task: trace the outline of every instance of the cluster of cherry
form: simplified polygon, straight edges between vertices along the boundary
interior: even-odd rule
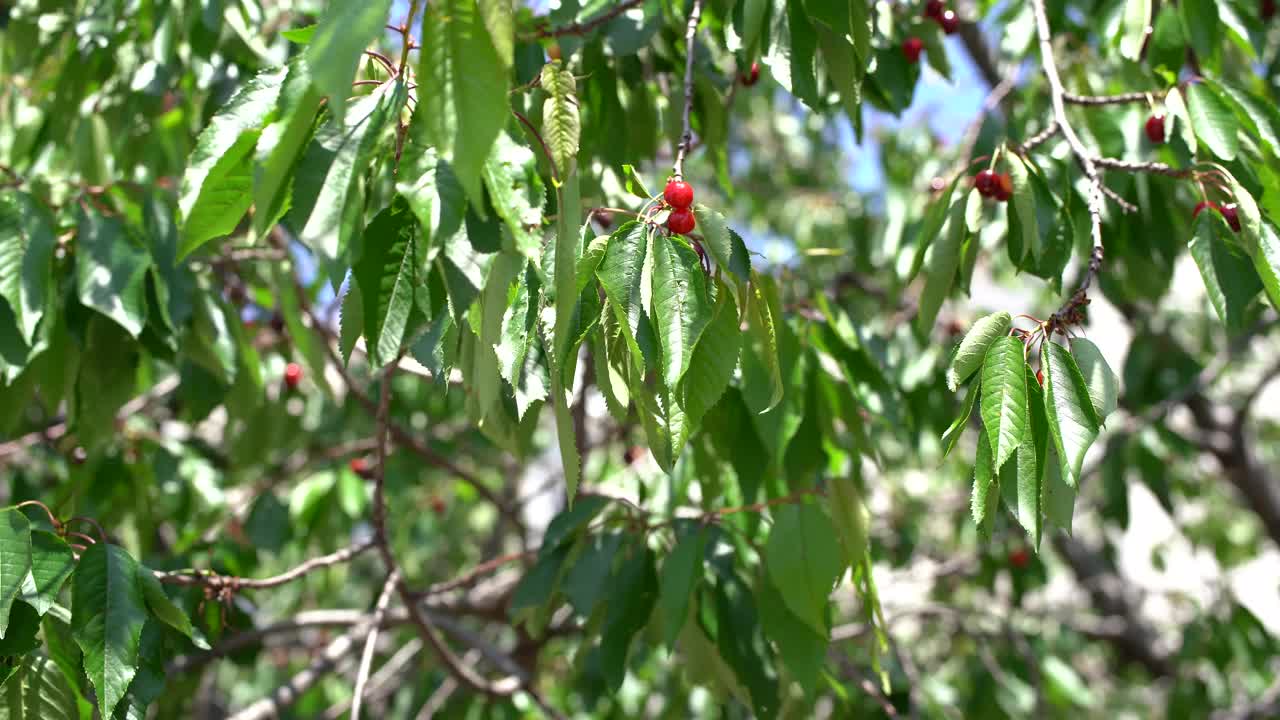
[[[945,34],[950,35],[955,33],[959,28],[960,20],[957,14],[952,10],[947,8],[943,0],[927,0],[922,11],[923,16],[937,22]],[[924,42],[919,37],[908,37],[902,44],[902,51],[908,62],[913,64],[917,63],[924,48]]]

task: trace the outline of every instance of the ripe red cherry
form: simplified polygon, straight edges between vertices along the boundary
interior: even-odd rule
[[[1011,198],[1013,189],[1010,175],[1007,173],[1001,173],[996,176],[997,181],[994,196],[999,202],[1006,202]]]
[[[447,506],[444,500],[440,496],[433,495],[430,500],[431,508],[437,516],[443,516],[447,510]]]
[[[666,202],[674,208],[688,208],[692,205],[694,197],[694,192],[691,185],[681,180],[670,180],[666,185],[664,191],[664,198]]]
[[[683,235],[689,233],[694,229],[696,223],[693,212],[686,208],[675,208],[670,214],[667,221],[667,226],[670,231],[674,233]]]
[[[1260,18],[1265,21],[1269,21],[1275,16],[1277,9],[1277,5],[1276,0],[1261,0],[1259,10]]]
[[[1009,562],[1014,568],[1021,569],[1025,568],[1029,563],[1030,557],[1026,549],[1021,547],[1013,550],[1009,553]]]
[[[295,389],[301,381],[303,373],[302,369],[297,363],[289,363],[286,367],[284,374],[284,380],[289,389]]]
[[[759,68],[758,63],[753,62],[748,72],[741,75],[740,80],[743,85],[749,87],[755,85],[759,78]]]
[[[1241,231],[1241,226],[1237,211],[1237,207],[1234,203],[1217,207],[1220,213],[1229,225],[1233,232],[1238,233]]]
[[[945,7],[945,3],[940,0],[927,0],[924,6],[922,15],[927,18],[938,20],[942,17]]]
[[[978,172],[974,177],[974,186],[980,194],[985,197],[992,197],[996,193],[998,182],[996,173],[989,169],[985,169]]]
[[[946,10],[941,16],[938,21],[945,34],[949,35],[953,34],[958,30],[960,22],[957,14],[951,10]]]
[[[914,37],[910,37],[902,42],[902,51],[907,61],[912,64],[918,63],[919,59],[924,47],[923,41],[919,38]]]
[[[1043,388],[1044,381],[1043,370],[1037,370],[1036,377],[1038,384]]]
[[[1150,142],[1154,144],[1163,144],[1165,141],[1165,120],[1163,115],[1151,115],[1145,123],[1145,133]]]
[[[349,467],[352,472],[363,479],[369,479],[372,475],[368,462],[362,457],[351,458],[349,463]]]

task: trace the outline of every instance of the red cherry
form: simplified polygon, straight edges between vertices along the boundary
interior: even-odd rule
[[[349,467],[352,472],[363,479],[370,479],[372,475],[368,462],[362,457],[354,457],[349,462]]]
[[[1151,115],[1145,123],[1145,133],[1150,142],[1154,144],[1163,144],[1165,141],[1165,121],[1163,115]]]
[[[993,171],[989,169],[985,169],[978,172],[974,177],[974,186],[980,194],[985,197],[990,197],[995,195],[998,185],[997,174]]]
[[[1006,202],[1011,198],[1013,189],[1010,175],[1007,173],[1001,173],[996,176],[996,187],[994,193],[994,197],[1001,202]]]
[[[1229,204],[1218,207],[1219,212],[1229,225],[1233,232],[1238,233],[1242,230],[1237,210],[1236,204]]]
[[[431,508],[437,516],[443,516],[447,510],[447,506],[444,500],[440,496],[433,495],[430,500]]]
[[[1044,381],[1043,370],[1037,370],[1036,377],[1038,384],[1043,388]]]
[[[284,380],[289,389],[295,389],[301,380],[303,372],[301,367],[295,363],[289,363],[286,367],[284,374]]]
[[[942,17],[945,7],[945,3],[940,0],[927,0],[924,6],[922,13],[923,17],[934,19],[936,20]]]
[[[951,10],[947,10],[937,19],[945,34],[949,35],[953,34],[958,30],[960,22],[958,15]]]
[[[687,234],[693,230],[696,224],[694,214],[688,208],[675,208],[670,214],[667,221],[667,227],[671,232],[682,235]]]
[[[759,78],[759,68],[758,63],[753,62],[748,72],[741,75],[740,80],[743,85],[749,87],[755,85]]]
[[[1269,21],[1275,16],[1277,9],[1277,5],[1276,0],[1261,0],[1259,10],[1260,18],[1265,21]]]
[[[1009,562],[1014,568],[1021,569],[1026,567],[1029,563],[1030,559],[1029,554],[1025,548],[1019,548],[1012,550],[1009,554]]]
[[[670,180],[666,185],[664,191],[664,199],[668,204],[677,209],[688,208],[692,205],[694,197],[694,192],[691,185],[681,180]]]
[[[924,48],[923,40],[915,37],[910,37],[902,42],[902,52],[909,63],[913,64],[918,63],[921,54]]]

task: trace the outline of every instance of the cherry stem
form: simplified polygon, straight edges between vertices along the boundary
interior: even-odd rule
[[[682,118],[682,135],[677,147],[676,155],[673,166],[673,177],[678,180],[683,180],[683,168],[685,157],[692,142],[692,134],[690,118],[693,101],[694,86],[693,79],[694,55],[694,44],[702,7],[702,0],[694,0],[690,12],[686,29],[686,61],[684,81],[684,102]]]
[[[89,536],[85,534],[73,531],[69,531],[65,534],[70,537],[74,537],[79,538],[85,540],[89,545],[96,544],[96,542],[94,539]]]
[[[91,518],[83,516],[76,516],[71,518],[67,522],[68,525],[77,521],[88,523],[96,529],[100,537],[103,542],[108,542],[108,536],[99,523]]]
[[[52,526],[56,531],[62,526],[59,522],[48,506],[37,500],[27,500],[22,502],[17,503],[16,507],[21,508],[27,506],[37,506],[44,510],[49,519]]]

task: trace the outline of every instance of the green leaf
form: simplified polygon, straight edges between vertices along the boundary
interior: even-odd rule
[[[992,461],[992,451],[986,428],[984,426],[980,431],[974,467],[974,478],[971,499],[971,512],[979,533],[984,537],[990,537],[991,529],[1000,494],[996,481],[996,476]]]
[[[1249,131],[1260,139],[1274,157],[1280,157],[1280,109],[1277,109],[1274,102],[1229,84],[1206,78],[1202,80],[1207,84],[1234,108],[1239,119],[1244,122]]]
[[[484,166],[483,177],[494,209],[504,221],[514,240],[516,250],[535,263],[539,262],[542,241],[535,231],[543,223],[542,206],[545,196],[541,179],[537,172],[536,157],[530,149],[514,142],[504,131],[498,137]]]
[[[1264,289],[1273,307],[1280,309],[1280,238],[1275,227],[1271,222],[1267,221],[1261,224],[1260,231],[1256,243],[1251,251],[1254,267],[1262,283]]]
[[[0,512],[0,638],[4,637],[9,624],[10,610],[14,601],[18,597],[31,566],[32,558],[32,545],[29,521],[17,508],[8,508]]]
[[[1084,380],[1097,416],[1101,422],[1117,408],[1120,390],[1119,380],[1096,345],[1087,339],[1078,337],[1069,339],[1070,353],[1075,360]]]
[[[414,264],[414,247],[417,223],[406,202],[400,199],[374,217],[365,231],[363,251],[353,271],[360,288],[364,314],[363,327],[373,362],[380,366],[388,364],[398,357],[414,301],[414,289],[418,281]]]
[[[760,614],[761,625],[766,634],[777,644],[782,661],[807,695],[812,696],[817,691],[828,648],[827,635],[815,631],[790,611],[780,591],[767,581],[762,581],[757,584],[756,599]]]
[[[391,0],[371,0],[367,2],[345,2],[331,3],[322,17],[306,50],[306,56],[313,82],[321,94],[329,98],[329,104],[337,117],[342,118],[345,103],[351,92],[351,85],[364,50],[380,36],[391,6]]]
[[[1044,510],[1047,521],[1071,533],[1076,492],[1075,488],[1065,482],[1063,469],[1055,448],[1050,446],[1047,453],[1043,476]]]
[[[737,364],[742,341],[737,307],[732,294],[726,285],[716,278],[717,296],[710,320],[706,324],[694,347],[687,370],[679,386],[680,405],[684,408],[689,426],[696,429],[707,411],[716,404],[732,379]]]
[[[746,51],[746,59],[748,63],[758,57],[760,49],[760,43],[770,5],[769,0],[743,0],[741,41]]]
[[[10,664],[28,653],[40,647],[41,643],[37,636],[40,626],[40,618],[35,608],[24,602],[15,602],[9,617],[10,627],[4,637],[0,639],[0,684],[4,683]]]
[[[653,554],[645,545],[642,537],[633,544],[631,553],[610,582],[613,591],[600,641],[601,662],[608,690],[611,694],[619,689],[625,676],[627,658],[633,638],[647,623],[658,598],[658,581]]]
[[[689,365],[696,343],[713,315],[703,273],[697,254],[679,239],[655,236],[651,245],[654,255],[652,312],[662,353],[661,366],[664,383],[670,388],[677,388]]]
[[[169,598],[160,582],[149,568],[138,566],[138,580],[147,606],[154,617],[192,640],[198,649],[208,650],[209,646],[200,631],[194,627],[186,613]]]
[[[676,523],[676,544],[662,565],[659,586],[658,611],[662,621],[664,640],[669,648],[673,648],[688,614],[688,610],[702,580],[703,561],[708,532],[704,526],[694,522]]]
[[[24,658],[14,674],[0,691],[0,716],[8,720],[79,720],[81,716],[74,691],[55,662],[35,653]]]
[[[1078,487],[1085,455],[1089,447],[1097,437],[1099,421],[1085,379],[1072,356],[1065,347],[1051,342],[1042,344],[1041,365],[1044,378],[1045,403],[1049,430],[1063,466],[1066,482],[1073,487]]]
[[[315,24],[305,26],[281,31],[280,35],[292,43],[300,45],[306,45],[310,43],[313,38],[318,26]]]
[[[749,282],[751,273],[750,258],[744,242],[738,234],[728,226],[723,215],[699,202],[694,207],[697,224],[702,230],[704,248],[715,262],[716,266],[731,273],[741,282]]]
[[[1032,184],[1032,175],[1034,171],[1025,164],[1020,157],[1012,153],[1007,153],[1009,174],[1013,187],[1013,196],[1008,205],[1008,221],[1011,226],[1018,222],[1023,240],[1023,259],[1029,251],[1034,259],[1038,260],[1042,253],[1041,237],[1036,208],[1036,198],[1035,189]]]
[[[756,716],[770,718],[779,717],[779,690],[777,676],[773,666],[773,652],[759,629],[755,599],[749,587],[736,576],[723,572],[715,587],[715,621],[717,628],[716,639],[719,653],[749,691]]]
[[[56,604],[59,591],[64,583],[71,575],[75,567],[74,555],[66,542],[53,533],[38,529],[31,529],[31,564],[30,571],[24,580],[20,599],[34,607],[41,617]]]
[[[819,24],[816,28],[821,55],[827,70],[827,77],[835,86],[846,114],[854,130],[855,137],[860,143],[862,135],[862,84],[865,73],[866,63],[861,62],[847,32],[840,30],[834,30]]]
[[[608,504],[609,500],[597,495],[590,495],[563,510],[553,518],[543,536],[542,553],[548,553],[572,539],[576,538],[582,529]]]
[[[654,197],[645,186],[642,179],[634,167],[628,163],[622,166],[624,177],[625,190],[636,198],[647,201]]]
[[[643,367],[643,355],[638,342],[642,323],[647,323],[642,296],[642,279],[645,269],[649,235],[645,225],[633,221],[620,226],[610,238],[603,258],[597,270],[597,276],[609,302],[615,313],[624,336],[638,365]]]
[[[435,148],[418,148],[407,144],[396,183],[397,192],[406,200],[418,219],[421,230],[416,254],[421,267],[425,269],[443,247],[463,226],[466,203],[465,193],[448,163],[439,158]],[[420,115],[415,114],[412,122],[419,122]]]
[[[286,74],[286,68],[272,68],[263,71],[249,80],[213,117],[201,133],[187,162],[179,194],[179,214],[182,219],[182,238],[178,254],[179,261],[212,238],[232,233],[253,201],[251,156],[264,121],[276,105]]]
[[[1219,41],[1223,35],[1222,28],[1218,13],[1216,0],[1180,0],[1178,7],[1185,35],[1191,47],[1199,57],[1200,62],[1208,62],[1215,57]]]
[[[372,94],[358,100],[340,122],[335,115],[321,129],[301,160],[297,179],[302,180],[305,173],[311,176],[311,184],[305,194],[295,187],[294,217],[305,218],[298,236],[299,240],[317,253],[324,262],[333,263],[360,231],[363,213],[360,194],[357,189],[360,178],[372,162],[377,143],[387,125],[398,116],[407,96],[406,86],[402,80],[383,84]]]
[[[96,690],[99,709],[103,717],[109,717],[125,694],[138,666],[141,632],[147,617],[146,606],[138,578],[139,565],[122,547],[97,542],[82,554],[73,580],[72,593],[72,627],[74,637],[83,654],[83,668]]]
[[[607,591],[611,589],[608,581],[616,554],[621,546],[624,535],[620,533],[602,533],[587,538],[584,542],[584,548],[574,561],[564,580],[563,587],[564,593],[574,608],[581,616],[589,618]]]
[[[815,503],[786,504],[777,510],[764,553],[765,562],[771,579],[780,592],[788,608],[807,625],[824,638],[828,637],[826,613],[829,595],[846,566],[841,556],[841,546],[836,537],[836,530],[826,513]]]
[[[1230,230],[1218,212],[1201,212],[1194,221],[1194,234],[1189,243],[1190,252],[1201,274],[1207,294],[1221,321],[1230,329],[1243,330],[1248,320],[1247,308],[1262,286],[1250,261],[1228,245],[1226,239]]]
[[[903,282],[908,283],[915,279],[923,265],[926,252],[940,232],[952,209],[952,195],[961,175],[958,175],[928,207],[915,240],[915,252],[910,270]]]
[[[538,631],[544,625],[551,609],[550,603],[558,590],[563,573],[563,567],[570,550],[568,546],[549,549],[544,543],[544,549],[537,561],[525,574],[512,592],[507,614],[517,622],[526,617],[533,631]]]
[[[988,434],[994,461],[993,471],[998,472],[1021,444],[1028,433],[1029,427],[1024,349],[1023,343],[1017,338],[1006,336],[993,343],[988,351],[982,368],[980,414]]]
[[[938,312],[953,287],[960,261],[961,250],[967,232],[965,224],[965,204],[962,200],[954,203],[940,241],[933,245],[924,287],[920,297],[918,310],[915,320],[915,328],[918,334],[925,337],[932,331]]]
[[[90,211],[80,215],[76,242],[79,249],[75,265],[78,296],[82,304],[99,312],[114,321],[135,337],[141,335],[146,319],[146,276],[151,260],[148,252],[118,218],[103,216]]]
[[[1164,100],[1165,107],[1174,120],[1174,128],[1192,153],[1196,153],[1198,146],[1194,128],[1192,124],[1190,112],[1179,88],[1175,87],[1170,89]],[[1167,13],[1162,13],[1163,18]]]
[[[302,149],[311,136],[316,113],[324,97],[312,86],[310,70],[304,55],[298,55],[289,65],[280,91],[276,117],[263,128],[257,139],[254,155],[252,196],[255,207],[253,218],[254,235],[262,239],[288,208],[291,198],[289,175],[295,168]]]
[[[484,25],[484,20],[475,0],[440,0],[426,5],[420,38],[433,38],[421,48],[417,77],[419,105],[414,115],[424,114],[423,130],[427,144],[439,148],[450,162],[462,186],[473,203],[482,203],[481,170],[494,142],[510,116],[507,94],[508,88],[506,66]]]
[[[1148,28],[1151,23],[1152,0],[1126,0],[1119,45],[1121,56],[1135,62],[1140,60]]]
[[[1037,459],[1034,443],[1029,434],[1017,448],[1014,462],[1007,463],[999,471],[999,482],[1002,490],[1008,492],[1010,488],[1016,496],[1016,504],[1010,508],[1028,535],[1032,544],[1038,551],[1043,530],[1043,512],[1042,475]]]
[[[0,297],[7,301],[13,313],[22,341],[31,346],[35,340],[37,327],[44,314],[46,302],[53,282],[52,271],[53,252],[56,241],[48,212],[28,194],[17,192],[0,193]]]
[[[980,382],[976,382],[970,385],[963,403],[961,412],[947,428],[942,437],[944,453],[944,459],[951,453],[967,425],[977,398],[979,394]]]
[[[577,487],[581,471],[575,427],[569,411],[569,394],[572,390],[572,375],[577,365],[577,345],[570,357],[570,344],[573,337],[572,318],[580,296],[577,292],[577,266],[581,257],[584,231],[580,230],[578,224],[581,219],[581,198],[578,173],[575,167],[570,167],[557,189],[558,209],[556,224],[556,244],[554,258],[555,324],[550,353],[552,405],[556,424],[557,438],[564,470],[568,502],[572,503]]]
[[[748,350],[763,370],[768,381],[768,400],[763,407],[753,406],[757,413],[762,415],[771,411],[783,400],[784,388],[779,348],[777,324],[782,322],[776,289],[771,278],[753,271],[748,291],[747,316]]]
[[[1205,83],[1193,83],[1186,88],[1186,98],[1190,120],[1196,135],[1214,155],[1223,160],[1229,161],[1235,159],[1239,149],[1238,124],[1229,106]],[[1180,7],[1197,4],[1206,4],[1212,7],[1212,0],[1190,0]],[[1211,25],[1207,27],[1210,33],[1216,33],[1215,26]]]
[[[511,0],[477,0],[485,27],[497,53],[506,68],[510,68],[514,60],[514,20]]]
[[[845,474],[836,474],[830,478],[828,492],[828,505],[833,523],[839,539],[845,565],[852,568],[858,564],[866,554],[868,539],[869,517],[855,478]],[[855,468],[858,460],[854,458]]]
[[[1001,311],[983,317],[976,321],[959,345],[946,374],[948,388],[953,392],[974,373],[978,371],[982,366],[988,350],[1000,337],[1007,337],[1012,326],[1012,318],[1009,312]]]
[[[817,39],[814,27],[807,16],[801,0],[787,0],[787,34],[790,85],[789,90],[811,108],[817,109],[821,107],[818,92],[815,58],[817,49]]]
[[[553,61],[542,68],[539,84],[550,94],[543,106],[543,139],[548,145],[558,173],[562,175],[569,173],[578,156],[581,127],[578,111],[578,102],[575,77],[558,61]]]

